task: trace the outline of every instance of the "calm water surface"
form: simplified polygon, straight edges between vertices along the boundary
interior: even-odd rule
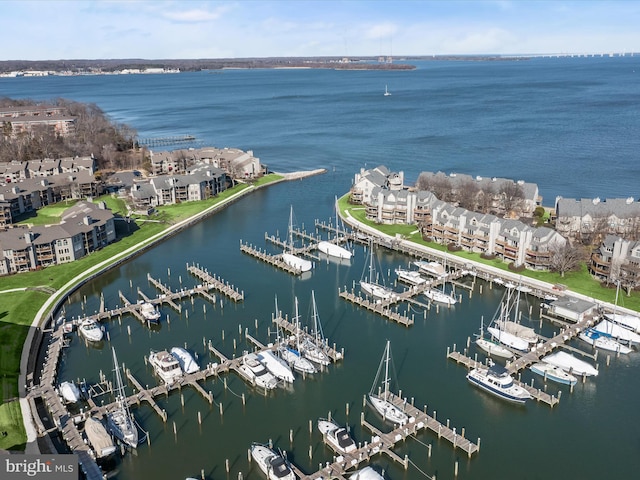
[[[277,185],[254,194],[83,287],[65,308],[68,317],[80,314],[97,310],[102,292],[108,307],[119,304],[118,291],[135,300],[137,287],[150,296],[157,294],[146,278],[148,273],[175,289],[196,284],[184,266],[195,261],[246,292],[245,302],[236,305],[223,299],[214,306],[199,299],[184,303],[182,315],[164,306],[162,326],[150,330],[128,317],[106,324],[111,342],[95,348],[74,339],[62,360],[61,378],[94,381],[111,369],[110,344],[116,348],[120,359],[144,385],[157,382],[143,360],[150,350],[182,345],[197,353],[201,364],[213,361],[202,343],[209,340],[229,357],[250,348],[239,331],[245,329],[265,343],[276,298],[279,308],[290,315],[297,295],[303,320],[310,321],[310,292],[314,290],[325,334],[347,353],[345,360],[324,372],[266,396],[254,392],[234,375],[208,382],[203,386],[214,393],[216,404],[212,406],[190,388],[183,389],[184,407],[177,393],[157,400],[170,416],[165,425],[147,405],[134,410],[137,420],[149,433],[151,442],[114,464],[113,476],[125,480],[140,478],[178,479],[204,471],[208,479],[262,478],[262,474],[246,460],[250,443],[272,440],[304,471],[311,472],[332,457],[315,428],[315,419],[328,414],[351,426],[357,442],[371,439],[359,426],[363,395],[369,391],[387,338],[391,343],[398,383],[404,394],[465,432],[474,441],[481,436],[481,452],[471,459],[428,432],[397,446],[396,453],[409,455],[412,463],[406,471],[383,456],[372,462],[391,479],[419,480],[425,473],[451,479],[455,461],[459,461],[459,478],[630,478],[638,475],[640,439],[632,424],[637,417],[635,399],[640,395],[638,354],[612,360],[608,368],[602,359],[598,378],[576,386],[572,394],[564,386],[560,404],[553,409],[533,402],[523,408],[506,404],[469,386],[464,368],[446,360],[446,346],[461,345],[492,317],[504,291],[477,283],[473,292],[461,291],[463,302],[448,310],[414,311],[416,325],[407,329],[360,310],[337,297],[337,290],[360,280],[367,256],[361,246],[349,266],[320,261],[309,278],[295,279],[239,252],[239,239],[276,252],[264,239],[264,233],[284,235],[287,225],[289,205],[293,205],[298,226],[312,231],[314,219],[331,219],[334,197],[347,191],[358,169],[383,164],[405,172],[410,183],[424,170],[508,177],[537,183],[548,206],[558,194],[568,197],[637,197],[640,117],[639,58],[545,59],[513,62],[423,62],[412,72],[348,72],[301,70],[226,71],[144,76],[0,79],[0,95],[41,99],[63,97],[96,104],[116,120],[136,128],[141,137],[193,134],[205,144],[250,149],[276,172],[325,167],[329,173],[298,182]],[[409,259],[381,249],[375,254],[385,274]],[[533,319],[523,321],[538,328],[538,304],[531,298],[522,308],[532,307]],[[555,328],[543,323],[542,334],[551,335]],[[379,423],[366,408],[368,421]],[[382,96],[386,84],[393,96]],[[224,471],[227,458],[232,472]],[[426,444],[433,444],[430,459]]]

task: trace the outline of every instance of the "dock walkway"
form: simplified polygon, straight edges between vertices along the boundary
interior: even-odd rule
[[[187,271],[210,287],[223,294],[235,302],[239,302],[244,300],[244,292],[239,291],[238,289],[218,276],[211,274],[205,269],[200,268],[194,264],[187,264]]]

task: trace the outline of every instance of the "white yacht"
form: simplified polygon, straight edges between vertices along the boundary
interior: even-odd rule
[[[265,366],[268,371],[272,373],[275,377],[288,383],[291,383],[296,379],[290,367],[285,361],[278,357],[270,350],[266,350],[257,354],[256,355],[257,359]]]
[[[140,304],[140,312],[146,321],[150,323],[158,323],[160,319],[161,315],[159,311],[156,306],[148,302],[144,302]]]
[[[479,367],[472,370],[466,375],[469,382],[496,396],[515,403],[525,403],[528,399],[532,398],[529,392],[523,388],[515,384],[512,378],[503,366],[495,364],[488,368]]]
[[[88,417],[85,422],[84,429],[85,434],[98,459],[104,458],[109,456],[116,452],[116,448],[111,437],[104,426],[101,421],[93,417]]]
[[[330,420],[320,418],[317,423],[318,430],[322,433],[324,439],[329,446],[338,453],[351,453],[357,449],[356,443],[350,435],[346,428],[341,426]]]
[[[158,352],[151,351],[149,358],[149,363],[153,366],[156,373],[167,385],[171,385],[181,377],[183,373],[177,358],[167,351],[163,350]]]
[[[573,374],[576,374],[580,376],[598,376],[598,370],[589,363],[579,359],[570,354],[563,351],[559,351],[543,357],[542,361],[556,366]]]
[[[339,244],[341,240],[339,236],[338,221],[338,204],[337,197],[335,197],[335,235],[334,241],[320,241],[317,246],[318,250],[326,255],[340,259],[350,260],[353,254],[351,251]]]
[[[112,353],[114,366],[116,406],[113,410],[107,413],[107,425],[112,435],[129,447],[136,448],[139,440],[138,431],[134,418],[129,409],[119,368],[115,350],[112,346]]]
[[[298,300],[295,296],[295,322],[297,334],[292,337],[292,342],[294,345],[286,341],[282,341],[278,349],[278,352],[281,358],[287,362],[293,369],[301,373],[308,374],[312,374],[317,373],[317,369],[314,364],[301,353],[299,338],[300,338],[301,332],[299,324],[299,315]]]
[[[102,340],[104,333],[102,329],[99,325],[94,319],[90,318],[86,318],[80,322],[78,326],[78,330],[83,337],[88,341],[93,342],[98,342]]]
[[[267,446],[253,443],[250,450],[252,458],[266,476],[268,480],[296,480],[296,476],[289,466],[286,460],[283,456]]]
[[[278,384],[277,378],[271,374],[259,360],[255,353],[249,353],[244,355],[242,363],[239,367],[239,369],[253,384],[266,390],[271,390],[276,388]]]
[[[389,374],[389,364],[391,360],[390,347],[390,342],[387,340],[386,346],[373,384],[370,392],[368,396],[369,401],[375,410],[386,420],[394,424],[403,425],[409,421],[409,417],[402,409],[391,402],[391,396],[389,387],[391,380]],[[384,366],[384,377],[381,388],[379,382]]]
[[[178,361],[180,367],[184,373],[189,374],[194,373],[200,370],[200,368],[198,364],[193,357],[188,351],[183,348],[179,347],[174,347],[169,351]]]
[[[577,378],[573,375],[558,367],[545,362],[537,362],[529,367],[531,371],[552,381],[563,384],[574,385],[577,383]]]

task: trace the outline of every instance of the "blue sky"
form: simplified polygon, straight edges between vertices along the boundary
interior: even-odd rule
[[[640,52],[640,1],[554,1],[538,0],[468,1],[376,0],[272,1],[266,0],[196,1],[101,0],[97,1],[19,0],[0,0],[0,26],[4,39],[0,60],[131,58],[159,59],[180,58],[234,58],[284,56],[347,56],[475,54],[503,54]]]

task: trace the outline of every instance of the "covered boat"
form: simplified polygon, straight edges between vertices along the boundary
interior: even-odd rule
[[[81,398],[81,393],[77,386],[76,386],[74,382],[66,381],[59,384],[59,392],[65,403],[77,403]]]
[[[418,267],[419,271],[436,277],[441,277],[446,275],[446,270],[444,266],[440,263],[435,261],[413,261],[414,265]]]
[[[563,351],[559,351],[546,356],[542,360],[547,363],[554,365],[568,372],[582,376],[598,376],[598,370],[589,363],[579,359],[572,355]]]
[[[367,466],[362,469],[355,472],[348,478],[351,480],[384,480],[384,477],[371,467]]]
[[[179,347],[173,347],[170,352],[177,360],[183,372],[189,374],[194,373],[200,370],[199,366],[193,357],[186,349]]]
[[[267,350],[256,354],[257,359],[277,378],[286,382],[291,383],[296,379],[291,369],[285,361],[277,357],[271,350]]]
[[[93,417],[88,417],[85,422],[84,431],[87,438],[95,453],[97,458],[104,458],[113,454],[116,450],[116,448],[111,437],[104,426],[101,421]]]

